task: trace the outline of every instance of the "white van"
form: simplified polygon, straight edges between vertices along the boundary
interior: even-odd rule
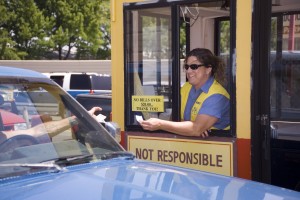
[[[75,72],[53,72],[49,73],[42,73],[44,74],[48,77],[54,81],[70,94],[75,98],[78,94],[91,93],[103,94],[104,93],[111,93],[111,77],[110,75],[94,73],[92,72],[83,73]]]

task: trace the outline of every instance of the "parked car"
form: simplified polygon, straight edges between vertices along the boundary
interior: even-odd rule
[[[0,109],[0,112],[2,124],[2,130],[8,130],[6,131],[13,130],[20,130],[25,129],[27,128],[25,120],[21,117],[13,113],[9,112],[5,110]]]
[[[41,136],[37,137],[30,136],[26,129],[20,134],[5,140],[0,145],[0,199],[39,199],[114,199],[118,200],[123,199],[173,199],[241,199],[245,200],[270,199],[300,199],[300,193],[290,190],[252,181],[173,166],[166,165],[148,161],[136,159],[133,154],[124,150],[111,134],[74,99],[64,90],[44,75],[36,72],[18,68],[0,67],[0,88],[11,88],[11,95],[22,95],[21,102],[16,98],[16,105],[18,110],[31,110],[26,117],[30,121],[40,116],[40,122],[29,125],[30,130],[40,131]],[[47,100],[46,96],[51,97],[52,101]],[[34,95],[42,98],[30,98]],[[2,134],[7,132],[1,130]]]
[[[102,108],[101,114],[103,114],[106,118],[105,120],[107,121],[111,121],[111,114],[112,108],[111,110],[112,101],[112,97],[111,93],[103,94],[94,93],[91,93],[87,94],[79,94],[76,96],[76,100],[85,108],[88,110],[89,110],[93,107],[98,106]]]
[[[1,92],[0,95],[0,121],[2,122],[1,125],[1,130],[7,130],[5,131],[16,130],[20,130],[25,129],[27,128],[26,123],[26,122],[23,118],[23,117],[18,116],[17,110],[13,100],[8,101],[7,98],[5,101],[5,99],[7,96],[5,92]]]
[[[110,93],[111,91],[111,76],[106,74],[101,74],[90,72],[79,73],[77,72],[52,72],[50,73],[44,73],[46,76],[53,80],[65,90],[74,97],[75,97],[79,94],[94,93],[94,92],[101,93]]]

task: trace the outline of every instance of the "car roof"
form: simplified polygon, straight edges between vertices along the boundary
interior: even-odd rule
[[[19,68],[14,67],[0,66],[0,76],[13,77],[29,77],[42,78],[46,78],[48,77],[39,72],[27,69]]]

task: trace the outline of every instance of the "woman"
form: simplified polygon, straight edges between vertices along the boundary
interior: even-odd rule
[[[193,136],[208,137],[208,130],[212,129],[229,130],[229,126],[230,102],[229,95],[225,88],[219,83],[224,81],[224,63],[208,49],[200,48],[196,48],[189,52],[184,62],[184,66],[188,82],[185,83],[181,89],[181,122],[176,122],[164,120],[156,118],[151,118],[147,120],[139,122],[143,129],[152,131],[157,130],[163,130],[185,136]]]

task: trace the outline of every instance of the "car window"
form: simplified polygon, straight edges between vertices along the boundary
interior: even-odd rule
[[[64,76],[62,76],[64,75],[60,76],[56,75],[58,76],[54,75],[49,77],[59,85],[62,87],[63,87]]]
[[[71,75],[70,84],[70,89],[75,89],[90,90],[92,88],[91,84],[91,80],[90,75],[84,74],[73,74]]]
[[[9,139],[0,142],[0,165],[6,163],[16,163],[20,164],[25,163],[42,163],[51,161],[55,162],[58,160],[79,156],[83,157],[88,156],[90,161],[101,160],[101,156],[110,152],[123,151],[122,147],[113,138],[100,123],[99,123],[82,107],[62,89],[60,88],[51,81],[42,79],[38,80],[18,80],[10,79],[9,83],[1,84],[0,90],[0,94],[3,99],[2,105],[10,103],[15,106],[15,110],[4,110],[0,107],[0,133],[5,133]],[[9,167],[0,170],[0,177],[7,177],[13,174],[27,174],[31,169],[21,169]],[[63,163],[62,166],[76,164],[79,163]],[[10,138],[9,135],[14,133],[19,134]],[[35,170],[47,170],[47,168],[39,168]]]
[[[95,90],[111,90],[111,76],[105,76],[93,75],[92,77],[91,75],[92,81],[92,89]]]

